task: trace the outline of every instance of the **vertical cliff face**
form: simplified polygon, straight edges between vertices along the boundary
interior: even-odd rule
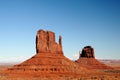
[[[50,31],[39,30],[37,33],[36,40],[36,53],[47,53],[45,52],[54,53],[62,53],[63,55],[62,46],[62,38],[60,35],[59,40],[59,45],[55,40],[55,33]]]

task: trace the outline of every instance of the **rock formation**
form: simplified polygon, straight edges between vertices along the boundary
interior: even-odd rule
[[[90,69],[113,69],[111,67],[107,66],[104,64],[100,62],[96,59],[95,58],[94,54],[94,50],[91,46],[87,46],[83,48],[81,53],[80,54],[80,55],[79,59],[74,62],[76,62],[80,64],[80,66],[83,66]]]
[[[89,58],[95,58],[94,55],[94,50],[91,46],[87,46],[82,49],[82,54],[81,52],[80,57]]]
[[[62,50],[62,38],[60,35],[59,40],[59,44],[55,42],[55,33],[50,31],[39,30],[37,33],[36,40],[36,52],[39,53],[49,53],[47,52],[52,53],[63,53]]]
[[[16,65],[12,68],[9,68],[8,71],[10,71],[11,74],[9,75],[13,74],[17,74],[15,75],[20,76],[28,77],[27,75],[34,77],[42,77],[47,76],[45,77],[52,76],[76,76],[82,74],[87,73],[90,71],[88,70],[87,69],[80,66],[76,63],[70,60],[63,55],[62,46],[62,38],[63,37],[59,36],[59,45],[55,40],[55,34],[53,32],[49,31],[40,30],[37,32],[36,41],[36,55],[20,64]]]

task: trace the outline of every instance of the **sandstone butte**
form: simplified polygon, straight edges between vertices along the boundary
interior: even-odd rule
[[[79,65],[76,62],[72,61],[65,57],[62,49],[62,38],[63,37],[59,36],[59,40],[58,44],[55,40],[55,33],[50,31],[39,30],[37,33],[36,40],[36,54],[32,57],[29,59],[25,61],[20,64],[16,65],[11,68],[7,69],[7,72],[9,72],[9,76],[13,77],[17,76],[15,77],[48,77],[53,76],[51,77],[56,76],[79,76],[83,74],[90,73],[91,73],[91,71]],[[78,61],[79,63],[79,60]]]
[[[79,59],[74,62],[76,62],[80,64],[78,65],[83,66],[89,69],[113,69],[113,68],[106,65],[100,62],[96,59],[95,58],[94,50],[91,46],[87,46],[83,48],[81,53],[80,54]]]

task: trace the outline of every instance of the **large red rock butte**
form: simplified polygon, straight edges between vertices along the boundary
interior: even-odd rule
[[[55,43],[55,34],[53,32],[49,31],[46,31],[40,30],[37,32],[36,41],[36,53],[55,53],[59,54],[57,53],[63,54],[62,49],[62,38],[63,37],[59,36],[59,45],[56,41]]]
[[[90,71],[85,68],[81,67],[76,63],[70,60],[64,56],[62,49],[62,39],[61,35],[59,38],[59,42],[58,44],[55,40],[55,33],[50,31],[39,30],[37,33],[36,40],[36,54],[31,58],[27,60],[20,64],[16,65],[12,68],[9,68],[8,71],[12,74],[10,75],[15,74],[18,76],[21,76],[28,77],[27,75],[31,76],[32,77],[41,77],[48,76],[46,77],[51,76],[75,76],[86,73],[90,73],[88,72]]]
[[[94,48],[91,47],[91,46],[87,46],[83,48],[81,54],[80,52],[80,56],[79,59],[74,62],[76,62],[80,64],[80,66],[83,66],[90,69],[112,69],[112,68],[100,62],[96,59],[95,58],[94,52]]]

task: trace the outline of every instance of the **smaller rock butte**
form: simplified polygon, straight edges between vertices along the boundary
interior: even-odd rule
[[[82,57],[89,58],[95,58],[94,55],[94,50],[91,46],[87,46],[82,49],[82,54],[81,52],[80,57],[81,57],[84,58]]]
[[[87,46],[83,48],[81,53],[80,54],[80,55],[79,59],[74,62],[76,62],[80,64],[80,65],[90,69],[112,69],[112,68],[100,62],[96,59],[95,58],[94,54],[94,50],[91,46]]]

